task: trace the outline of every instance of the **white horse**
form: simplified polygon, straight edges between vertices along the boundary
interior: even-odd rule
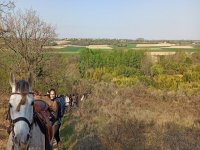
[[[12,88],[12,93],[9,102],[9,109],[8,114],[10,119],[11,127],[11,133],[10,133],[7,145],[7,150],[45,150],[45,136],[41,131],[37,123],[34,118],[34,109],[33,107],[34,103],[34,99],[32,93],[31,85],[32,81],[31,76],[30,74],[28,80],[29,81],[21,80],[16,81],[14,76],[15,75],[11,74],[10,75],[9,81]]]
[[[69,107],[70,105],[70,99],[67,95],[65,98],[65,107]]]

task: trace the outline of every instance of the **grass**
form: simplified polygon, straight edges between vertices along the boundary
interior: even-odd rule
[[[195,45],[192,47],[199,49],[200,49],[200,45]]]
[[[189,49],[179,48],[162,48],[162,51],[169,51],[182,52],[182,51],[185,52],[200,52],[200,48],[193,48]]]
[[[200,52],[200,46],[196,46],[193,48],[173,48],[157,47],[136,47],[137,44],[128,44],[125,46],[120,46],[122,47],[115,45],[113,45],[112,48],[118,50],[127,50],[131,49],[135,50],[146,51],[155,52],[153,51],[168,52],[182,52],[180,51],[189,52]]]
[[[69,47],[62,48],[57,50],[57,52],[66,52],[73,53],[77,53],[84,49],[87,49],[85,47],[81,47],[67,46]]]
[[[127,44],[127,46],[125,47],[130,48],[135,48],[137,44]]]
[[[129,49],[136,48],[136,45],[138,44],[128,43],[130,44],[122,45],[123,46],[115,45],[110,46],[114,49],[121,49],[119,50],[125,49]]]
[[[194,93],[185,95],[179,91],[177,93],[173,92],[152,91],[140,86],[130,88],[126,87],[116,87],[115,85],[104,83],[94,83],[92,93],[86,100],[81,103],[79,108],[65,114],[62,122],[61,131],[60,129],[63,150],[68,149],[113,149],[121,150],[125,149],[130,150],[134,147],[135,149],[142,150],[146,149],[151,150],[160,149],[164,150],[183,149],[192,149],[196,150],[200,148],[199,140],[200,138],[199,131],[200,133],[200,122],[198,118],[200,103],[199,93]],[[0,146],[3,150],[5,148],[6,140],[8,136],[5,131],[6,125],[5,118],[1,117],[2,121],[0,124],[0,129],[4,132],[0,132]],[[0,105],[0,111],[2,115],[7,110],[3,107],[7,104],[6,97]]]
[[[63,123],[60,131],[61,135],[60,133],[62,144],[62,148],[65,149],[69,149],[69,145],[71,145],[70,141],[73,136],[75,131],[73,130],[75,130],[75,126],[71,118],[71,115],[70,114],[66,114],[63,118]]]
[[[6,146],[8,135],[6,131],[7,128],[9,123],[8,122],[6,119],[6,115],[7,107],[4,107],[8,105],[8,97],[5,97],[1,95],[0,110],[0,115],[1,113],[0,120],[1,120],[0,125],[0,145],[1,149],[6,149]]]
[[[69,149],[73,149],[73,146],[91,149],[95,149],[94,146],[100,144],[99,147],[104,147],[104,149],[116,149],[120,150],[125,149],[147,149],[149,150],[160,149],[166,150],[171,149],[199,149],[200,147],[199,141],[200,137],[199,133],[200,127],[197,114],[199,113],[199,95],[198,93],[191,95],[185,95],[180,91],[177,93],[150,91],[142,87],[135,87],[131,88],[123,87],[117,87],[110,84],[102,83],[96,83],[93,89],[91,96],[84,102],[76,112],[72,112],[72,115],[64,120],[63,129],[66,133],[65,144],[68,144]],[[85,137],[92,137],[90,136],[98,137],[93,140]],[[73,126],[72,127],[70,122],[75,119]],[[77,111],[79,111],[79,114],[77,118]],[[187,103],[189,99],[190,104]],[[195,126],[195,122],[197,122]]]
[[[132,50],[137,50],[151,52],[200,52],[200,48],[185,49],[183,48],[163,48],[155,47],[157,48],[148,47],[150,48],[146,47],[148,48],[135,48]]]
[[[116,45],[112,45],[113,50],[138,50],[142,51],[157,52],[157,51],[162,52],[200,52],[200,47],[198,46],[195,47],[191,49],[175,48],[171,48],[157,47],[153,47],[137,48],[136,45],[138,44],[128,43],[130,44],[120,46]],[[82,50],[86,49],[88,48],[83,47],[67,46],[69,47],[62,48],[54,51],[53,53],[60,53],[65,55],[67,53],[69,54],[78,53]],[[103,49],[99,49],[102,51],[109,51],[111,50]]]

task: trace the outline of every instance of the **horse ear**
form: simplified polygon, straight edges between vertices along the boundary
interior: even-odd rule
[[[29,73],[28,81],[30,88],[32,85],[32,75],[30,71]]]
[[[83,101],[85,99],[85,95],[83,94],[81,95],[80,96],[80,101]]]
[[[9,82],[12,88],[16,83],[15,78],[13,73],[11,71],[9,77]]]

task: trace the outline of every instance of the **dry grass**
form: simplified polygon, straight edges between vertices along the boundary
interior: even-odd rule
[[[54,41],[56,44],[61,45],[65,45],[69,43],[70,43],[70,41],[64,40],[57,40],[59,41]]]
[[[137,44],[136,47],[167,47],[174,46],[174,44],[166,43],[159,43],[157,44]]]
[[[148,55],[154,56],[158,56],[165,55],[163,56],[168,55],[173,55],[177,53],[175,52],[147,52]]]
[[[174,49],[172,48],[177,49],[175,48],[180,49],[190,49],[195,48],[193,46],[189,45],[182,46],[168,43],[160,43],[156,44],[138,44],[137,43],[136,48],[147,48],[148,47],[149,48],[154,47],[155,50],[156,48],[155,47],[161,48],[165,48]]]
[[[171,149],[189,149],[198,150],[200,147],[199,139],[200,141],[200,120],[199,116],[200,112],[199,108],[200,106],[200,98],[199,94],[190,93],[190,94],[180,91],[176,92],[172,92],[150,91],[141,86],[133,88],[122,87],[120,88],[107,84],[102,83],[95,85],[93,92],[89,99],[83,103],[78,112],[74,113],[74,115],[79,117],[79,120],[76,125],[76,139],[72,145],[77,145],[77,139],[82,141],[80,146],[84,149],[84,145],[88,147],[88,140],[80,140],[87,136],[97,136],[98,142],[93,142],[100,144],[103,149],[118,150],[128,149],[132,150],[133,148],[138,150],[145,149],[151,150],[160,149],[166,150]],[[90,148],[94,148],[91,144]]]
[[[168,48],[172,48],[185,49],[192,49],[194,47],[192,46],[187,45],[189,46],[183,46],[173,45],[175,46],[165,47]]]
[[[58,46],[46,46],[43,48],[50,49],[59,49],[67,47],[69,45],[60,45]]]
[[[67,149],[93,149],[124,150],[134,149],[139,150],[153,150],[157,149],[168,150],[173,150],[177,149],[182,150],[186,149],[199,150],[200,146],[199,140],[200,140],[200,94],[193,92],[186,92],[180,91],[174,92],[149,90],[144,87],[139,85],[135,87],[118,87],[114,85],[105,83],[97,83],[92,86],[92,92],[88,99],[81,103],[80,108],[70,113],[63,123],[61,132],[63,139],[63,147]],[[6,140],[8,136],[5,130],[7,125],[4,116],[1,115],[3,121],[0,124],[0,141],[0,147],[4,149],[5,148]],[[77,92],[81,93],[89,86],[85,82],[77,84]],[[7,105],[6,96],[1,102],[0,113],[4,114],[6,110],[5,107]]]
[[[8,102],[8,98],[4,96],[1,96],[0,107],[0,115],[1,113],[0,117],[0,121],[1,119],[0,124],[0,148],[2,149],[6,149],[6,145],[8,136],[7,132],[8,122],[6,119],[6,115]]]

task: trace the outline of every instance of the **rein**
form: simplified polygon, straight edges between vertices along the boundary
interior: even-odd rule
[[[11,93],[11,95],[16,95],[14,94],[23,95],[34,94],[33,92],[24,93],[20,93],[15,92]]]
[[[29,144],[29,140],[31,136],[31,134],[30,134],[34,121],[35,114],[34,105],[33,108],[33,121],[30,123],[28,119],[24,117],[18,117],[13,120],[11,118],[10,114],[10,110],[11,106],[9,105],[7,114],[7,118],[6,119],[10,121],[10,128],[11,126],[10,132],[12,132],[12,142],[13,140],[12,150],[14,150],[14,138],[15,134],[14,131],[14,127],[15,123],[20,122],[18,121],[23,121],[27,123],[29,127],[29,133],[27,137],[27,142],[28,140],[27,145],[28,143],[27,148],[28,149],[30,142]],[[13,92],[15,93],[11,93],[11,95],[16,95],[16,94],[20,95],[25,96],[29,94],[35,94],[31,92],[25,93],[19,93]]]
[[[25,117],[19,117],[13,120],[12,121],[13,125],[14,124],[19,121],[23,121],[27,123],[29,127],[30,130],[32,126],[32,122],[31,124]]]

